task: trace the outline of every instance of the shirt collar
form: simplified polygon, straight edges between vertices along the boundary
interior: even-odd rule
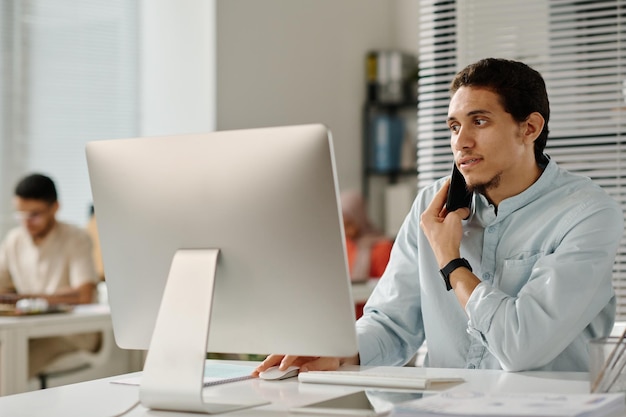
[[[56,235],[58,235],[59,231],[59,224],[58,220],[57,220],[51,230],[46,235],[36,246],[37,246],[41,249],[50,245],[49,241],[50,242],[54,242],[55,240]]]
[[[506,218],[506,217],[520,208],[529,204],[545,194],[546,190],[553,186],[558,175],[558,166],[554,160],[548,159],[547,164],[544,170],[538,179],[532,185],[522,192],[506,199],[501,202],[498,207],[498,214],[496,216],[494,207],[487,199],[484,195],[475,193],[473,197],[473,211],[470,217],[477,216],[479,221],[483,224],[489,224],[495,221],[500,221]]]

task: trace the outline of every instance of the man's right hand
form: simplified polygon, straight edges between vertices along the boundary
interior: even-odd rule
[[[268,369],[274,366],[279,366],[279,369],[284,370],[293,365],[300,367],[300,372],[334,370],[338,369],[341,365],[348,364],[359,365],[359,358],[358,354],[353,357],[344,358],[332,357],[309,357],[289,355],[283,355],[271,354],[252,372],[252,377],[258,377],[259,373]]]

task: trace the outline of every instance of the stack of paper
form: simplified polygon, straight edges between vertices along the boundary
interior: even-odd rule
[[[393,408],[392,416],[397,417],[417,416],[422,417],[464,416],[541,417],[547,417],[622,416],[626,411],[626,401],[623,393],[605,394],[553,394],[529,393],[525,394],[487,393],[464,391],[449,391],[404,403]]]

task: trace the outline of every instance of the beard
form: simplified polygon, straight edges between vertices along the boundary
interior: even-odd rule
[[[488,190],[496,188],[500,185],[502,172],[498,172],[497,174],[493,176],[490,180],[480,183],[468,183],[467,186],[468,191],[475,192],[480,194],[485,195]]]

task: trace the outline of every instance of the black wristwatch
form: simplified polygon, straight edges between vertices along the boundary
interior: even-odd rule
[[[447,292],[448,290],[449,292],[452,288],[449,277],[451,273],[459,267],[463,267],[467,268],[471,273],[472,269],[467,259],[461,258],[456,258],[451,261],[439,271],[445,283]]]

